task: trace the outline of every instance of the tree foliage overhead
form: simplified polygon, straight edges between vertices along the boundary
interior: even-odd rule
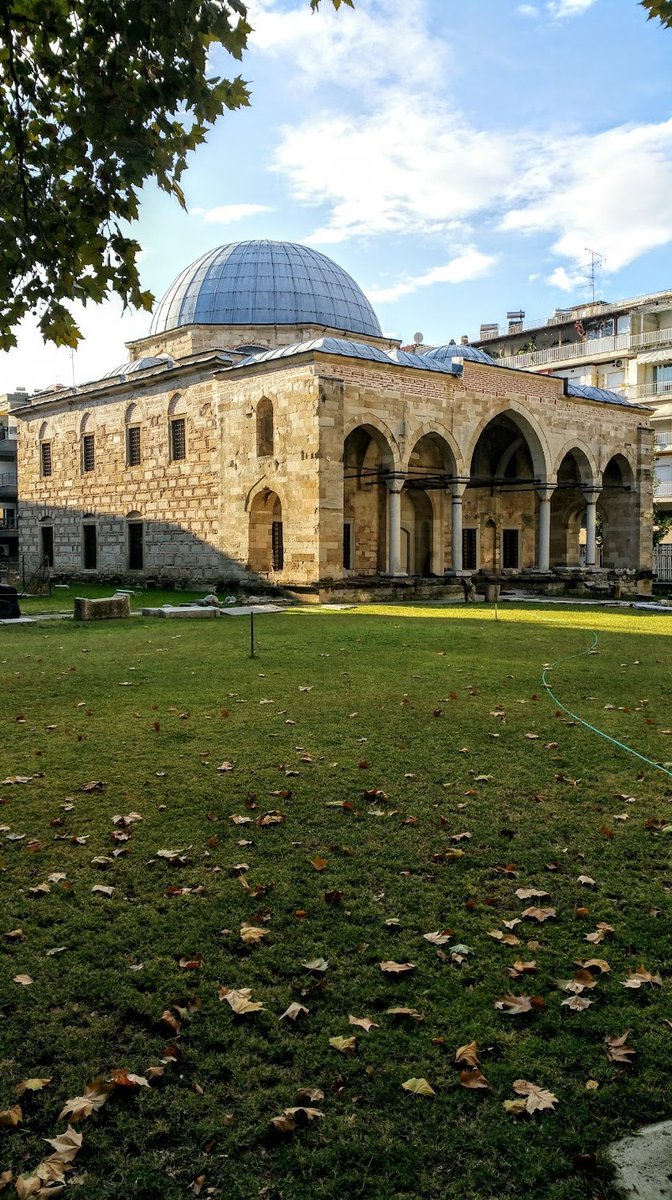
[[[0,0],[0,350],[17,344],[11,329],[29,312],[39,312],[42,335],[57,344],[76,345],[80,335],[66,301],[99,302],[112,291],[134,307],[150,309],[154,297],[142,290],[136,261],[140,246],[126,231],[139,214],[138,192],[150,178],[185,205],[180,183],[189,152],[204,141],[207,130],[222,113],[249,104],[248,88],[240,76],[228,80],[209,75],[208,53],[216,44],[240,60],[250,32],[244,0]],[[336,9],[353,0],[331,0]],[[321,0],[309,0],[314,12]]]
[[[648,19],[658,18],[662,23],[668,27],[672,27],[672,0],[640,0],[641,5],[648,11]]]

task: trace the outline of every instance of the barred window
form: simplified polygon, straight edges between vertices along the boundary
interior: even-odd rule
[[[272,523],[272,564],[273,570],[278,571],[283,570],[284,562],[283,524],[281,520],[274,520]]]
[[[172,461],[185,460],[186,454],[185,419],[181,417],[171,420],[170,425],[170,456]]]
[[[139,425],[127,427],[127,466],[133,466],[141,464],[141,431]]]
[[[83,525],[83,566],[85,570],[95,570],[97,566],[97,531],[95,523],[87,523]]]
[[[82,438],[82,468],[83,472],[90,472],[94,470],[95,463],[94,434],[85,434]]]
[[[42,442],[40,447],[41,463],[41,473],[43,477],[50,476],[52,475],[52,453],[51,442]]]
[[[519,533],[518,529],[504,529],[502,536],[502,564],[504,568],[517,568],[519,565]]]
[[[463,560],[462,565],[464,570],[476,570],[477,566],[477,532],[476,528],[470,527],[464,527],[462,533],[462,548],[463,552],[462,556]]]

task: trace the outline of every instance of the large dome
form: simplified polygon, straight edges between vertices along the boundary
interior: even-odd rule
[[[372,307],[355,281],[340,267],[326,256],[307,247],[289,242],[254,240],[225,245],[208,252],[185,269],[172,284],[160,302],[152,320],[151,334],[157,334],[177,327],[194,324],[240,325],[316,325],[376,337],[382,336],[381,328]]]

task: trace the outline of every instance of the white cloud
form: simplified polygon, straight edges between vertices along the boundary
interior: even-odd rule
[[[549,0],[546,6],[550,16],[554,19],[561,19],[581,15],[588,11],[597,0]]]
[[[527,18],[537,18],[541,15],[538,7],[530,4],[525,3],[517,6],[516,13],[521,16]]]
[[[215,207],[207,210],[200,208],[191,210],[192,215],[201,217],[206,223],[227,224],[243,220],[249,217],[274,211],[270,206],[258,204],[247,204],[241,203]]]
[[[414,0],[411,13],[407,0],[358,0],[355,11],[343,6],[336,12],[330,4],[323,4],[318,14],[311,13],[307,2],[298,0],[292,9],[281,11],[275,7],[275,0],[249,0],[249,18],[254,31],[249,41],[250,47],[278,58],[293,81],[321,88],[328,83],[371,93],[377,87],[396,82],[409,85],[443,86],[452,51],[447,42],[428,33],[426,0]]]
[[[496,257],[481,253],[474,247],[470,247],[445,265],[435,267],[421,275],[413,277],[405,277],[390,287],[366,288],[368,298],[375,304],[384,302],[395,301],[403,296],[411,294],[420,288],[442,283],[458,284],[486,274],[496,262]]]
[[[30,392],[44,388],[56,383],[71,387],[74,378],[77,385],[101,378],[105,373],[128,360],[129,355],[124,342],[145,336],[149,333],[150,313],[129,310],[122,312],[121,300],[111,299],[99,306],[72,304],[72,309],[84,338],[74,355],[68,348],[59,348],[44,342],[34,319],[27,318],[15,329],[19,345],[13,349],[0,354],[0,391],[12,391],[19,386],[25,386]]]
[[[591,137],[581,136],[549,140],[545,147],[539,147],[536,161],[522,164],[515,197],[520,202],[503,217],[502,230],[529,233],[546,232],[555,235],[552,252],[574,265],[585,263],[587,246],[605,255],[610,273],[624,267],[643,254],[672,241],[672,210],[659,199],[672,193],[672,119],[658,124],[617,127]]]
[[[585,275],[580,272],[574,271],[568,271],[565,267],[559,266],[545,279],[548,284],[568,293],[574,293],[586,282]]]

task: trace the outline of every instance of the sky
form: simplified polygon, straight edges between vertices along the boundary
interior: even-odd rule
[[[609,301],[672,288],[672,35],[632,0],[356,0],[355,11],[323,1],[318,14],[311,14],[308,0],[248,0],[253,33],[241,65],[216,48],[211,63],[217,75],[242,74],[252,87],[251,107],[222,116],[182,177],[189,212],[152,185],[145,186],[135,236],[142,246],[141,283],[159,298],[184,267],[215,246],[252,238],[282,239],[309,245],[331,257],[354,277],[372,302],[385,332],[409,344],[419,332],[430,345],[477,336],[481,323],[504,323],[507,310],[524,310],[528,319],[549,317],[555,309],[590,299],[586,268],[592,250],[603,257],[596,278],[596,295]],[[18,327],[19,347],[0,356],[0,392],[95,380],[129,358],[123,343],[149,333],[149,314],[126,311],[115,299],[76,311],[85,340],[75,354],[44,345],[32,320]]]

